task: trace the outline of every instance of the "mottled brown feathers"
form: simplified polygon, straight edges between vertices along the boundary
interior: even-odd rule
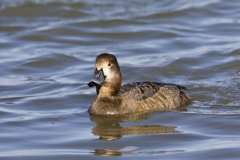
[[[185,90],[187,89],[183,86],[172,84],[156,82],[134,82],[132,83],[126,84],[121,87],[118,95],[121,96],[127,96],[130,98],[132,98],[137,101],[141,101],[153,96],[153,95],[157,93],[161,87],[165,87],[167,86],[171,88],[173,90],[180,91],[184,89]]]

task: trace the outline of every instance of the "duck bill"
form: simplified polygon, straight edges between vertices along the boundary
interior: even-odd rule
[[[88,83],[88,86],[91,87],[98,86],[104,81],[105,77],[102,69],[99,70],[95,69],[93,76],[93,77],[92,81]]]

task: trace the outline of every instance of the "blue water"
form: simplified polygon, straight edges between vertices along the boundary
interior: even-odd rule
[[[199,1],[147,0],[119,1],[75,0],[71,1],[63,0],[1,0],[0,5],[0,139],[0,159],[65,159],[104,159],[108,158],[129,159],[218,159],[239,159],[240,141],[240,97],[240,1],[235,0],[229,1],[217,0]],[[87,111],[96,94],[94,89],[88,88],[87,83],[91,80],[96,56],[104,52],[108,52],[116,55],[120,64],[124,83],[136,81],[161,81],[180,84],[188,88],[187,94],[192,98],[193,102],[185,112],[158,112],[150,114],[102,118],[90,116]]]

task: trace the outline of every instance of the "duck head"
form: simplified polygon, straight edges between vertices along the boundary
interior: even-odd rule
[[[99,55],[96,57],[96,66],[93,77],[93,81],[92,81],[88,84],[90,88],[91,87],[95,86],[98,88],[97,91],[100,96],[113,96],[117,94],[121,86],[121,82],[122,78],[121,79],[121,74],[117,59],[116,58],[114,55],[108,53],[104,53]]]

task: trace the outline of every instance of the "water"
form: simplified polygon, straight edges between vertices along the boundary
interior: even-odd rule
[[[0,7],[0,98],[0,159],[69,159],[104,159],[108,158],[129,159],[225,159],[239,159],[240,155],[240,97],[240,2],[236,0],[229,1],[219,0],[198,1],[150,0],[117,1],[107,0],[100,1],[94,0],[40,0],[0,0]],[[103,52],[109,52],[115,54],[118,58],[125,83],[135,81],[162,81],[184,85],[189,89],[188,94],[194,101],[185,112],[161,112],[149,114],[109,118],[90,117],[86,111],[95,97],[95,90],[87,87],[86,83],[91,80],[96,55]]]

